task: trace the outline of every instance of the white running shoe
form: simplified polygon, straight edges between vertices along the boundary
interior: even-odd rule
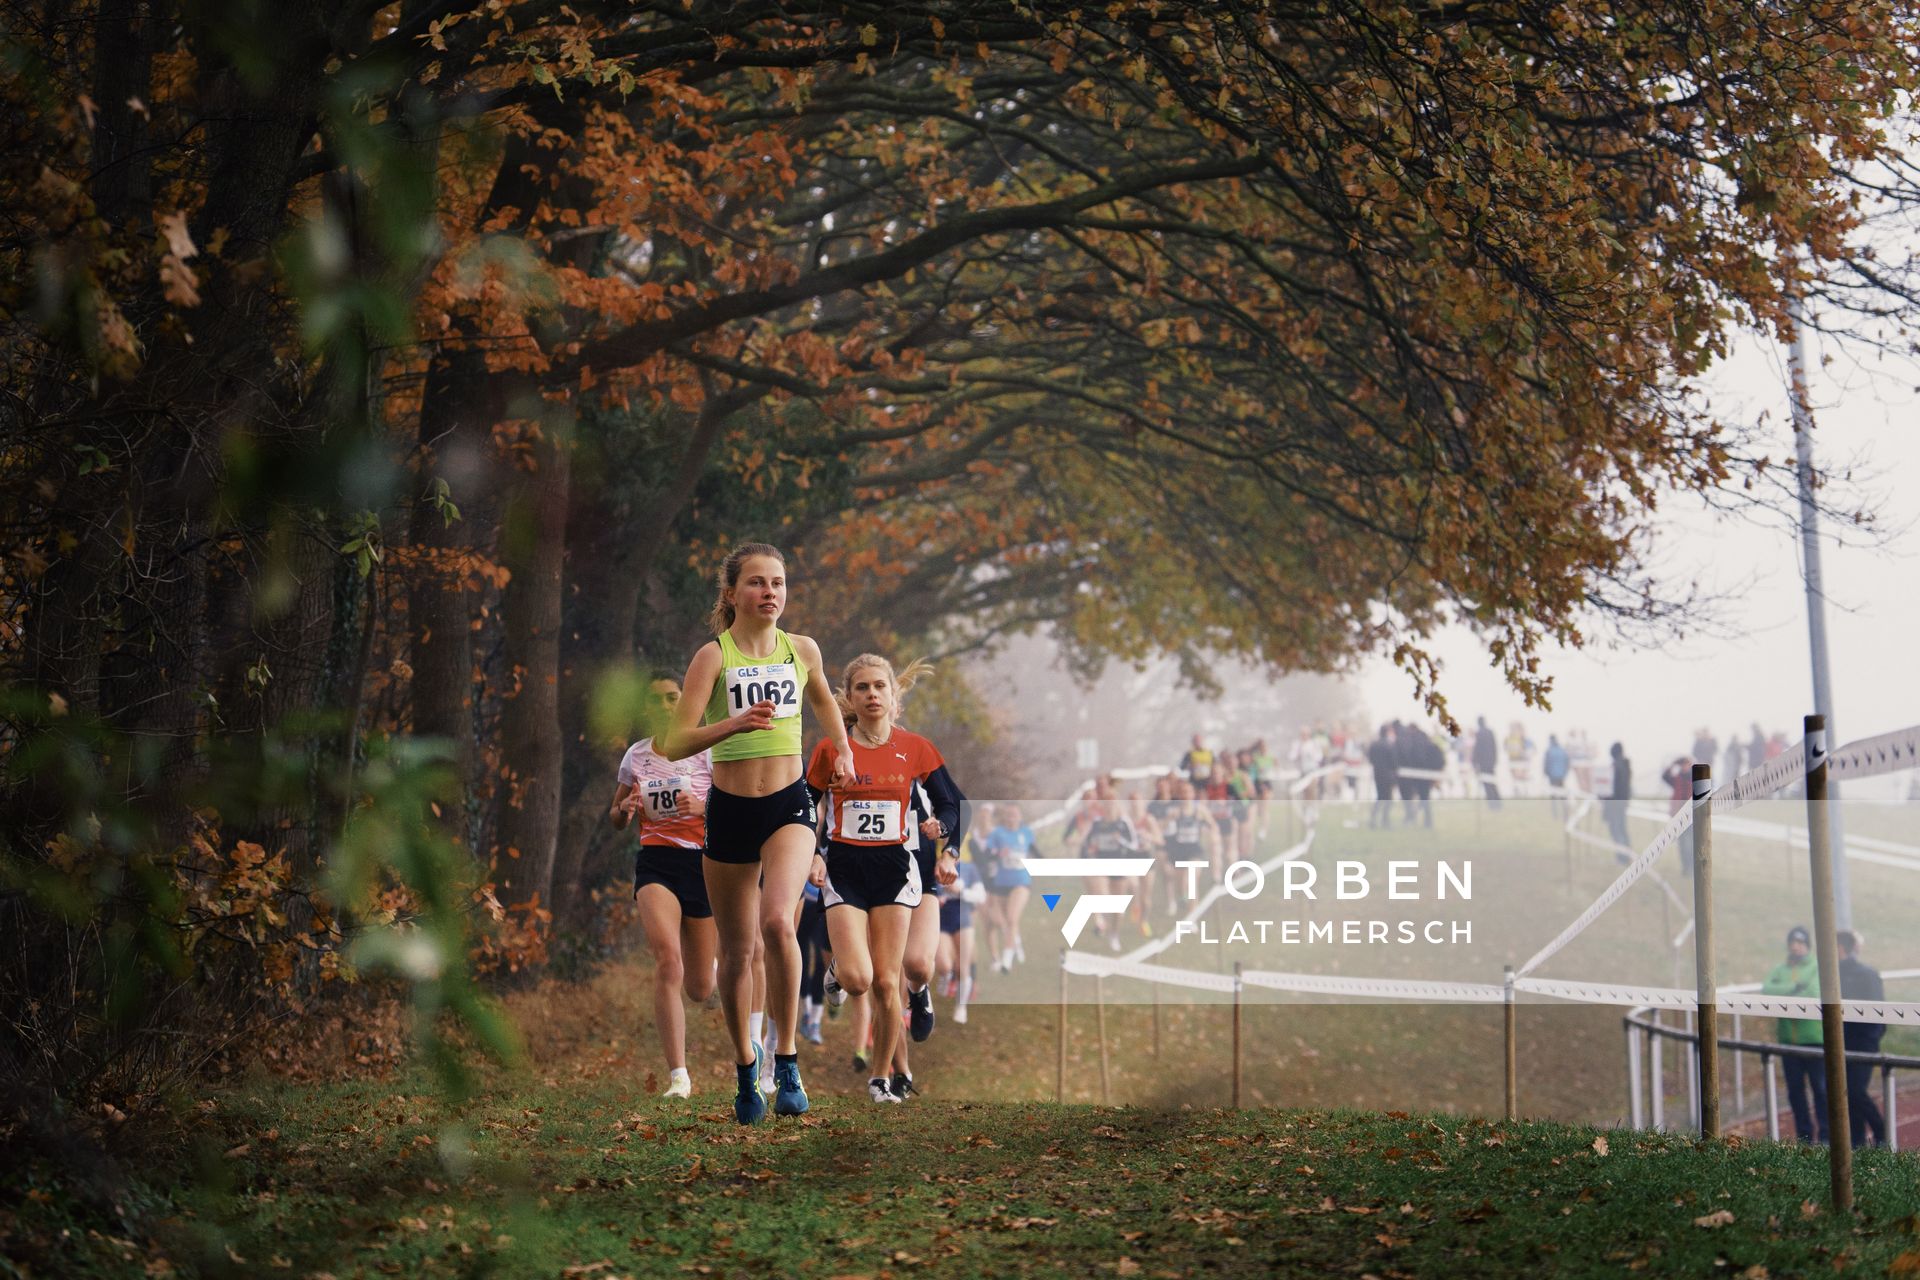
[[[1110,950],[1115,953],[1119,953],[1122,949],[1121,941],[1117,930],[1109,934],[1108,938]]]
[[[968,1020],[968,1006],[964,1003],[956,1003],[951,1011],[951,1020],[957,1025],[965,1025]]]
[[[901,1102],[901,1098],[892,1092],[887,1078],[869,1078],[869,1095],[872,1102],[879,1103],[886,1103],[897,1104]]]
[[[1015,953],[1013,948],[1007,948],[1002,953],[996,967],[998,972],[1009,972],[1014,964]]]
[[[688,1073],[683,1069],[673,1073],[667,1088],[660,1096],[664,1098],[674,1098],[685,1099],[691,1097],[691,1081]]]
[[[849,995],[838,983],[835,965],[830,960],[825,971],[823,985],[826,1002],[829,1006],[836,1009],[844,1005]]]
[[[1013,951],[1013,962],[1019,964],[1024,964],[1027,960],[1024,950],[1023,942],[1017,939]]]

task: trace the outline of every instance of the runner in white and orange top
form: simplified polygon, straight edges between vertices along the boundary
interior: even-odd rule
[[[712,781],[709,757],[704,751],[674,763],[654,751],[652,734],[664,724],[680,697],[680,685],[673,676],[658,672],[651,678],[642,717],[648,735],[629,748],[620,764],[609,819],[617,830],[637,821],[640,841],[635,860],[635,896],[654,961],[654,1018],[671,1076],[663,1097],[690,1097],[691,1082],[685,1059],[685,1017],[680,994],[698,1004],[714,992],[717,934],[702,872],[701,854],[706,838],[705,810]]]

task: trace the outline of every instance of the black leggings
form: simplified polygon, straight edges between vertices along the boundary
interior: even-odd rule
[[[803,965],[802,996],[817,1003],[824,1003],[825,995],[824,986],[827,958],[831,952],[824,905],[818,899],[807,898],[803,902],[797,933],[802,952]]]

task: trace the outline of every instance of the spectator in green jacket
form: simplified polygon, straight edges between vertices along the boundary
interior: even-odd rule
[[[1797,1138],[1806,1143],[1828,1141],[1829,1133],[1823,1059],[1816,1056],[1782,1055],[1782,1069]],[[1812,957],[1810,936],[1805,926],[1795,925],[1787,933],[1787,960],[1770,971],[1762,987],[1762,994],[1820,998],[1817,966]],[[1780,1018],[1778,1036],[1782,1045],[1817,1046],[1823,1044],[1822,1024],[1818,1019]]]

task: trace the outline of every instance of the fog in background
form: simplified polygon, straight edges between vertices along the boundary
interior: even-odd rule
[[[1802,716],[1813,709],[1801,550],[1789,489],[1770,495],[1775,512],[1717,512],[1695,497],[1671,497],[1662,505],[1651,552],[1661,580],[1676,590],[1695,583],[1709,602],[1691,632],[1645,648],[1622,644],[1597,622],[1588,648],[1549,650],[1542,667],[1554,679],[1550,711],[1527,707],[1500,677],[1471,631],[1451,627],[1430,646],[1442,664],[1441,691],[1466,729],[1484,714],[1501,739],[1518,719],[1539,748],[1554,734],[1584,728],[1602,760],[1609,742],[1621,740],[1633,762],[1636,792],[1664,795],[1658,774],[1704,727],[1719,741],[1722,758],[1731,735],[1746,740],[1754,723],[1798,742]],[[1920,624],[1920,438],[1913,421],[1920,370],[1897,358],[1864,363],[1859,352],[1811,337],[1816,462],[1834,476],[1831,506],[1867,506],[1878,518],[1872,532],[1824,524],[1823,553],[1836,725],[1841,743],[1920,723],[1920,671],[1914,643]],[[1383,658],[1367,659],[1353,677],[1274,676],[1230,662],[1215,670],[1226,695],[1205,701],[1180,685],[1175,661],[1156,658],[1143,671],[1115,662],[1089,690],[1074,682],[1045,634],[1016,638],[995,654],[966,664],[975,686],[994,702],[1010,749],[1019,751],[1043,796],[1062,794],[1090,773],[1080,740],[1096,740],[1099,769],[1175,762],[1196,730],[1218,745],[1238,747],[1264,735],[1281,761],[1301,724],[1344,722],[1368,732],[1384,719],[1431,720],[1413,697],[1411,679]],[[1792,464],[1793,450],[1784,347],[1747,339],[1701,388],[1715,414],[1761,428],[1776,463]],[[1911,778],[1903,775],[1856,784],[1855,799],[1906,799]]]
[[[1584,726],[1599,747],[1621,739],[1634,763],[1636,791],[1654,795],[1663,765],[1688,748],[1696,729],[1707,727],[1725,748],[1730,733],[1747,734],[1755,721],[1798,742],[1803,715],[1814,711],[1801,551],[1797,528],[1781,518],[1715,515],[1696,499],[1670,499],[1661,510],[1655,559],[1668,583],[1694,582],[1719,596],[1704,633],[1646,649],[1597,647],[1549,652],[1542,666],[1554,679],[1551,711],[1529,710],[1505,685],[1470,632],[1456,627],[1437,639],[1433,652],[1443,661],[1442,690],[1464,722],[1484,712],[1500,734],[1516,718],[1544,745],[1546,733]],[[1860,353],[1809,334],[1816,463],[1836,476],[1836,506],[1857,495],[1877,514],[1878,528],[1869,534],[1825,524],[1822,552],[1835,723],[1840,743],[1920,723],[1920,673],[1915,644],[1920,618],[1920,438],[1914,427],[1916,368],[1893,357],[1864,364]],[[1749,339],[1704,386],[1713,409],[1726,420],[1764,423],[1774,460],[1791,462],[1793,450],[1785,348]],[[1375,719],[1414,711],[1410,680],[1383,660],[1373,660],[1356,684]],[[1858,783],[1857,799],[1906,797],[1909,778],[1904,775]]]

